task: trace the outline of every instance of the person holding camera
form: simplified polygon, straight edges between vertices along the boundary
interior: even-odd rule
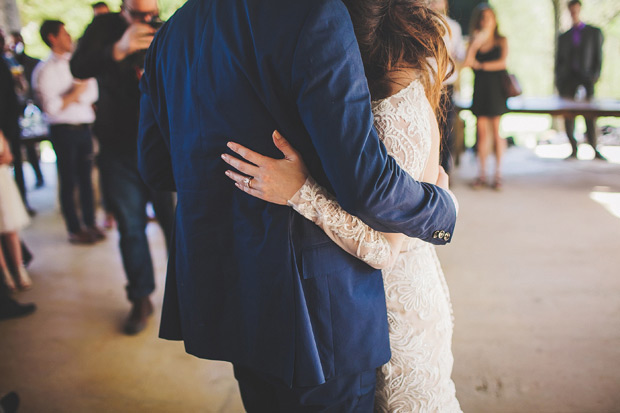
[[[71,69],[74,76],[81,79],[95,77],[99,83],[100,92],[94,130],[101,146],[97,160],[102,182],[102,190],[106,205],[114,215],[120,235],[120,251],[128,283],[127,294],[132,306],[131,311],[123,329],[126,334],[136,334],[145,328],[148,318],[154,310],[149,297],[155,287],[153,266],[145,229],[147,224],[146,205],[150,200],[169,246],[174,211],[173,194],[169,192],[156,192],[148,189],[139,175],[137,165],[137,141],[140,94],[138,84],[143,72],[144,56],[160,23],[157,0],[123,0],[120,13],[111,13],[95,16],[79,41],[71,62]]]

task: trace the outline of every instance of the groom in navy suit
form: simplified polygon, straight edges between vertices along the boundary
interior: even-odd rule
[[[174,241],[171,247],[160,334],[162,338],[185,341],[186,351],[201,358],[232,361],[245,407],[250,412],[295,412],[299,411],[370,412],[374,403],[375,369],[390,359],[385,301],[381,273],[341,250],[319,228],[289,207],[267,203],[236,189],[224,174],[228,166],[219,158],[230,139],[270,157],[279,156],[270,136],[276,128],[299,150],[313,177],[333,193],[344,208],[380,231],[404,233],[439,245],[449,241],[456,218],[455,204],[447,190],[413,180],[388,156],[373,127],[370,97],[350,17],[341,0],[189,0],[159,31],[147,55],[143,77],[139,145],[139,167],[144,180],[155,189],[178,191]]]

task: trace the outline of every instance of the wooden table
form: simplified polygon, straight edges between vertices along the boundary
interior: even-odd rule
[[[546,114],[554,116],[576,116],[581,115],[591,117],[620,117],[620,100],[610,99],[596,99],[586,102],[579,102],[569,99],[565,99],[558,96],[540,97],[533,97],[520,96],[507,99],[508,112],[538,114]],[[455,125],[455,150],[457,153],[453,155],[458,165],[458,156],[464,149],[464,134],[465,124],[458,116]],[[454,102],[456,111],[469,110],[471,106],[471,100],[461,99],[455,96]]]
[[[559,96],[539,97],[526,97],[521,96],[507,99],[507,106],[510,112],[543,114],[547,114],[555,116],[580,115],[599,117],[605,116],[620,117],[620,100],[608,99],[594,99],[588,102],[579,102],[569,99],[560,98]],[[471,100],[467,100],[455,98],[456,111],[467,110],[471,107]]]

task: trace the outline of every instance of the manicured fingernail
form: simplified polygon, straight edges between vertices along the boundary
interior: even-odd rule
[[[228,142],[227,145],[229,148],[234,149],[235,144],[232,142]]]
[[[230,176],[231,176],[231,175],[230,171],[226,170],[228,171],[225,171],[225,175]]]
[[[227,159],[227,155],[226,154],[222,154],[221,157],[222,159],[226,160]]]

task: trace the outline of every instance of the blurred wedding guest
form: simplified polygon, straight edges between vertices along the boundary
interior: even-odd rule
[[[2,85],[0,100],[2,101],[2,123],[0,127],[9,143],[11,151],[13,155],[13,167],[14,175],[20,194],[29,214],[33,216],[36,212],[29,206],[26,195],[26,190],[22,166],[22,158],[20,130],[18,121],[20,114],[20,106],[16,90],[22,90],[24,85],[16,86],[13,70],[18,68],[7,61],[4,52],[6,48],[4,33],[0,30],[0,46],[3,56],[0,60],[0,81]],[[19,76],[18,69],[15,73],[18,79],[24,78]]]
[[[97,16],[102,14],[106,14],[110,12],[110,10],[108,6],[105,2],[97,2],[92,5],[93,12],[94,16]]]
[[[45,20],[41,26],[40,32],[43,40],[51,49],[51,55],[38,65],[33,74],[33,86],[50,125],[50,138],[56,153],[61,209],[68,233],[68,238],[71,243],[82,244],[91,244],[106,237],[95,224],[94,201],[92,179],[93,153],[93,142],[91,132],[91,126],[95,119],[95,114],[92,106],[98,97],[98,87],[95,79],[78,80],[73,78],[69,65],[73,45],[72,40],[63,23],[57,20]],[[76,185],[79,189],[80,209],[80,218],[77,213],[74,196]]]
[[[15,392],[11,392],[6,394],[0,398],[0,413],[13,413],[17,412],[20,404],[20,400],[18,394]]]
[[[494,10],[486,3],[481,3],[474,10],[471,21],[471,40],[466,55],[464,66],[472,67],[475,75],[473,97],[471,110],[477,118],[477,146],[479,165],[479,174],[472,186],[477,189],[487,185],[487,160],[489,153],[489,140],[493,143],[495,151],[495,172],[491,187],[499,191],[502,185],[501,162],[506,145],[505,140],[501,138],[499,128],[501,115],[507,112],[506,98],[502,83],[502,76],[505,70],[508,53],[508,43],[506,38],[500,34]]]
[[[32,313],[36,310],[36,305],[32,303],[22,304],[18,302],[10,296],[10,293],[7,289],[5,285],[0,282],[0,320],[4,320],[28,315]]]
[[[453,154],[455,150],[454,122],[457,115],[454,106],[453,99],[455,83],[457,82],[459,74],[458,67],[455,67],[452,75],[443,82],[446,87],[446,91],[442,96],[442,100],[439,105],[445,112],[445,116],[440,119],[440,129],[442,138],[441,159],[440,159],[442,167],[449,173],[453,166]],[[450,32],[444,35],[444,41],[447,47],[448,52],[456,65],[462,63],[465,57],[466,51],[460,24],[448,16],[448,7],[447,0],[429,0],[429,7],[443,16],[449,26]]]
[[[594,86],[600,77],[602,64],[602,52],[603,36],[600,29],[582,22],[580,16],[582,4],[579,0],[571,0],[568,5],[572,21],[572,28],[559,36],[555,66],[556,85],[560,95],[564,98],[589,101],[594,96]],[[596,159],[606,160],[604,156],[598,151],[597,146],[596,117],[584,116],[585,120],[587,140],[594,150]],[[565,130],[573,151],[568,158],[577,158],[577,142],[574,135],[575,127],[575,117],[565,115]]]
[[[3,248],[0,248],[0,269],[5,287],[10,291],[14,291],[18,289],[28,289],[32,286],[32,282],[25,268],[18,232],[29,223],[29,218],[15,182],[11,176],[8,165],[13,161],[8,142],[0,129],[0,236],[5,244],[6,243],[9,256],[5,258]],[[10,264],[14,271],[9,271]]]
[[[137,162],[137,143],[140,93],[138,86],[143,70],[145,52],[151,43],[156,30],[153,25],[158,22],[159,11],[156,0],[123,0],[120,13],[110,13],[96,16],[79,41],[71,62],[72,73],[79,78],[96,77],[99,83],[101,94],[98,104],[95,133],[100,145],[98,160],[106,206],[113,212],[120,235],[120,249],[128,284],[126,289],[128,298],[132,305],[129,316],[123,327],[125,334],[136,334],[144,329],[153,310],[150,296],[155,287],[154,272],[148,241],[145,230],[147,225],[146,204],[150,200],[166,239],[166,245],[170,245],[174,206],[172,193],[151,191],[144,183],[139,175]]]
[[[41,61],[28,55],[25,53],[25,42],[20,32],[12,32],[10,48],[16,61],[23,67],[25,79],[28,86],[28,90],[26,94],[27,102],[21,105],[20,112],[22,115],[28,103],[34,102],[35,98],[32,88],[32,74],[36,65]],[[38,148],[39,142],[25,142],[27,158],[33,169],[36,179],[35,187],[39,188],[44,186],[44,178],[40,166],[40,158]]]

